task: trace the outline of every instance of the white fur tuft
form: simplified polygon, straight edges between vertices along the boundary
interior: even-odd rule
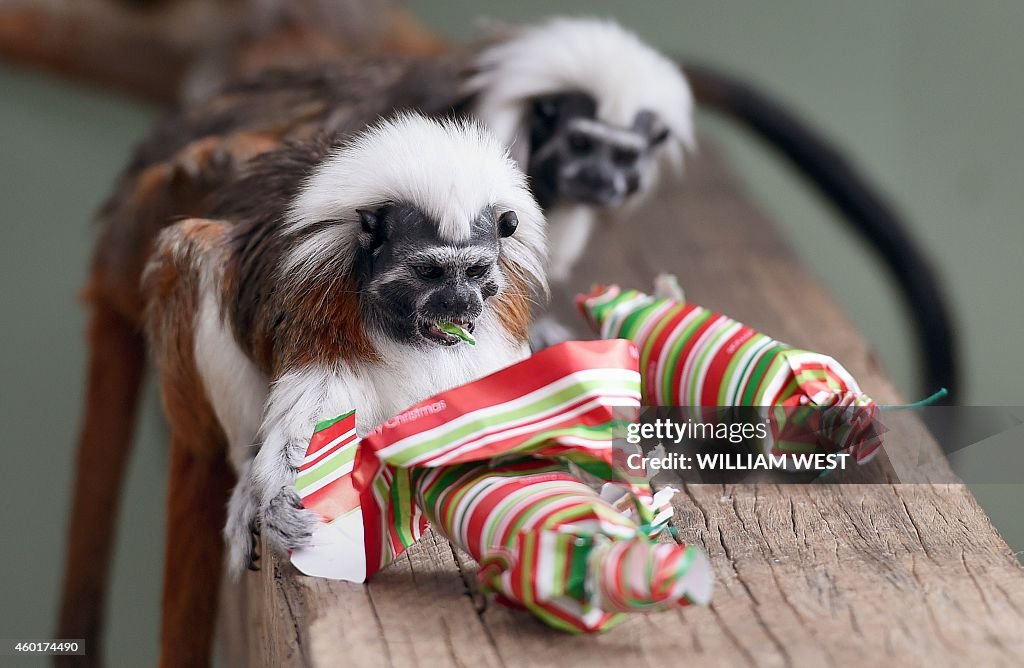
[[[337,262],[331,265],[345,272],[350,268],[360,228],[357,210],[399,201],[414,204],[437,222],[441,237],[456,243],[468,239],[472,223],[486,207],[515,211],[520,224],[514,236],[503,241],[503,253],[526,274],[542,278],[545,252],[543,215],[529,191],[525,177],[508,153],[507,147],[479,123],[457,120],[433,120],[417,114],[403,114],[378,123],[339,147],[314,171],[293,203],[285,231],[288,235],[326,220],[335,223],[310,236],[291,253],[284,270],[316,271],[328,262],[328,255]]]
[[[195,318],[193,347],[196,366],[210,402],[228,440],[229,458],[237,473],[252,455],[262,415],[262,408],[268,392],[268,380],[240,348],[223,313],[217,296],[220,292],[219,278],[215,279],[206,271],[200,286],[200,306]]]
[[[478,73],[468,81],[466,93],[477,96],[474,115],[485,123],[507,144],[513,147],[513,154],[523,161],[527,153],[524,118],[529,100],[538,96],[569,91],[587,92],[596,100],[598,120],[622,127],[631,127],[637,113],[643,110],[652,111],[669,128],[671,136],[663,154],[672,166],[681,167],[684,149],[691,148],[695,142],[693,123],[693,96],[685,77],[674,63],[612,20],[557,18],[524,29],[511,38],[484,50],[476,60]]]

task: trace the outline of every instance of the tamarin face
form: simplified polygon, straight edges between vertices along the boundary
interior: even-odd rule
[[[531,178],[530,185],[543,207],[551,210],[562,204],[581,204],[595,211],[635,203],[663,177],[678,173],[683,164],[684,151],[694,145],[693,96],[684,75],[672,61],[611,20],[558,18],[516,31],[479,52],[475,60],[475,69],[462,88],[472,99],[471,112],[508,145],[514,158]]]
[[[360,291],[360,307],[364,321],[380,330],[394,340],[402,343],[451,346],[461,343],[459,338],[440,329],[443,322],[453,323],[472,333],[490,298],[495,296],[503,286],[504,278],[498,263],[501,258],[501,239],[512,236],[519,222],[515,213],[487,207],[471,222],[469,237],[456,241],[441,237],[439,224],[416,205],[406,202],[395,202],[373,209],[359,209],[361,231],[354,273]]]
[[[531,100],[529,120],[530,147],[527,171],[539,201],[546,207],[561,202],[574,202],[603,207],[618,207],[645,187],[656,168],[660,150],[670,132],[652,111],[639,111],[628,128],[596,119],[597,105],[591,96],[581,93],[565,93],[539,97]]]
[[[414,346],[430,353],[419,360],[481,357],[525,343],[531,304],[546,299],[544,217],[526,185],[526,177],[508,155],[506,147],[476,123],[456,120],[439,121],[411,113],[379,121],[356,135],[289,146],[252,162],[230,197],[241,206],[217,212],[227,220],[238,220],[232,231],[233,264],[227,280],[234,333],[269,374],[315,362],[330,364],[340,358],[352,363],[398,359],[402,346]]]

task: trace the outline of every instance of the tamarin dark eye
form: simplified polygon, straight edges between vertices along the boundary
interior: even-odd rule
[[[490,268],[490,264],[478,264],[470,267],[466,269],[466,276],[472,278],[479,278],[487,274]]]
[[[414,272],[421,278],[427,280],[433,280],[441,278],[444,274],[444,270],[442,267],[435,265],[417,265],[413,266]]]
[[[543,98],[536,101],[535,106],[535,112],[538,116],[547,121],[553,120],[557,114],[557,107],[554,101],[548,98]]]
[[[574,132],[570,134],[568,139],[570,148],[574,153],[581,154],[585,154],[591,152],[594,146],[593,141],[589,136],[578,132]]]

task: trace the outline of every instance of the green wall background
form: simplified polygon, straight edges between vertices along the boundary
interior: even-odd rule
[[[926,1],[835,3],[789,0],[761,3],[726,0],[717,2],[524,0],[515,3],[412,0],[412,10],[451,36],[465,35],[479,14],[512,21],[534,20],[552,13],[614,15],[658,46],[743,73],[782,98],[837,140],[909,215],[919,239],[944,270],[962,328],[970,404],[1024,404],[1022,333],[1023,329],[1024,171],[1024,94],[1020,73],[1024,4],[1013,2],[935,3]],[[5,317],[0,333],[0,420],[5,462],[0,468],[3,573],[0,577],[0,637],[44,637],[52,631],[65,535],[65,516],[84,366],[83,311],[75,298],[83,280],[92,236],[88,220],[155,111],[109,95],[8,68],[0,68],[0,199],[5,235],[0,247],[0,306]],[[891,295],[893,288],[858,243],[843,232],[833,215],[757,144],[714,118],[701,118],[704,132],[722,145],[757,199],[773,214],[809,263],[873,344],[900,387],[913,396],[914,362],[901,312]],[[122,512],[107,644],[111,665],[148,665],[155,657],[166,448],[156,399],[150,391]],[[1015,550],[1024,548],[1020,486],[976,486],[975,492]]]

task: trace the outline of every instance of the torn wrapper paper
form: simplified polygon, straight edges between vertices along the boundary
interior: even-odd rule
[[[326,523],[315,533],[312,547],[294,552],[292,562],[306,574],[362,582],[392,561],[420,536],[428,521],[478,561],[480,586],[506,604],[527,608],[552,626],[574,632],[604,630],[622,618],[624,612],[709,601],[713,578],[707,559],[698,548],[653,540],[671,516],[670,489],[653,495],[645,482],[630,478],[612,463],[612,430],[635,417],[641,399],[635,346],[626,341],[569,342],[548,349],[520,363],[417,404],[359,441],[354,433],[354,414],[318,426],[296,484],[305,505],[323,514]],[[627,493],[631,506],[622,513],[581,480],[580,474],[617,484]]]
[[[777,456],[822,451],[851,453],[860,464],[869,460],[881,446],[877,404],[862,392],[853,376],[832,357],[791,347],[732,319],[686,301],[654,297],[635,290],[624,290],[616,286],[597,286],[590,294],[577,296],[577,307],[601,338],[628,338],[638,345],[645,405],[699,407],[760,406],[770,422],[770,437],[762,444],[765,451]]]

